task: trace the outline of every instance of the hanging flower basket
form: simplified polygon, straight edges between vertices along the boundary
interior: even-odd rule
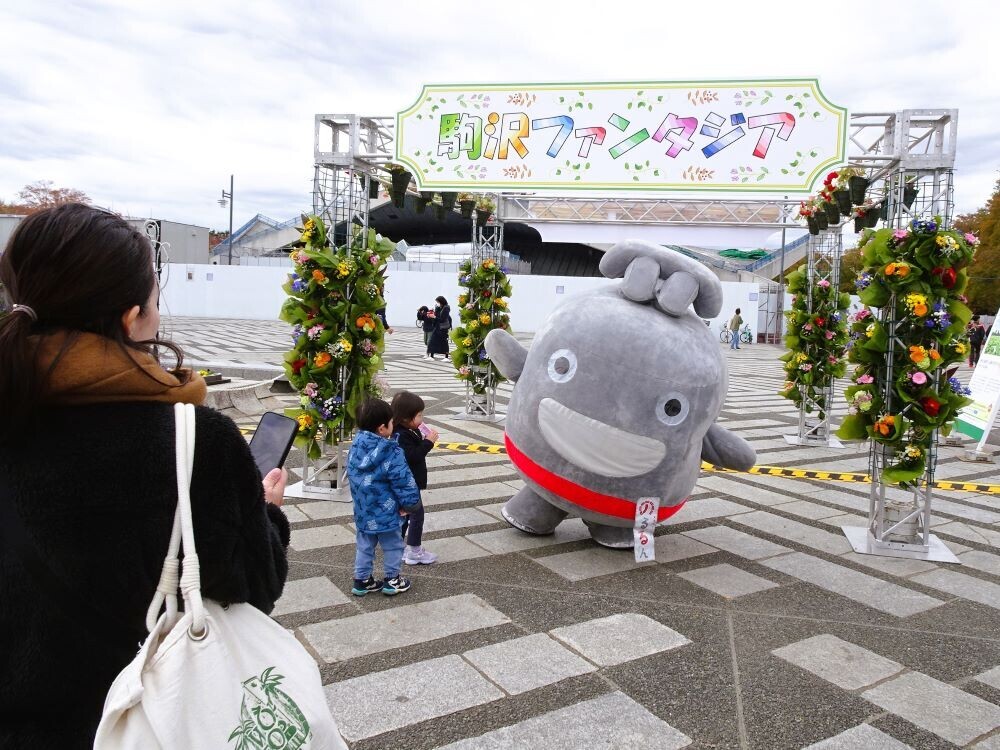
[[[814,217],[817,223],[820,230],[826,230],[829,226],[829,222],[825,210],[821,211],[817,211]]]
[[[840,220],[840,208],[834,203],[824,203],[824,209],[829,225],[834,226],[839,224]]]
[[[392,183],[390,193],[392,204],[397,208],[402,209],[405,204],[405,197],[408,186],[412,177],[411,173],[398,165],[388,165],[387,168],[391,175],[391,179]]]
[[[462,218],[471,219],[475,209],[476,201],[471,199],[458,201]]]
[[[415,202],[415,209],[416,213],[420,214],[424,213],[427,205],[431,203],[433,199],[434,193],[432,192],[421,191]]]
[[[449,210],[441,203],[435,201],[433,204],[435,216],[437,220],[442,221],[444,220]]]
[[[453,192],[441,192],[439,194],[441,198],[445,211],[453,211],[456,201],[457,193]]]
[[[851,200],[854,205],[859,205],[864,204],[865,194],[870,184],[870,180],[861,176],[853,175],[849,177],[849,191]]]
[[[818,235],[820,230],[818,223],[815,217],[809,215],[806,219],[808,230],[811,235]]]
[[[854,233],[861,233],[867,224],[865,216],[856,216],[854,219]]]
[[[850,192],[849,190],[835,190],[832,194],[840,212],[843,216],[847,217],[851,216],[852,210],[852,206]]]
[[[865,216],[867,228],[875,228],[880,218],[880,208],[873,208],[866,212]]]
[[[379,182],[373,177],[369,176],[368,195],[370,199],[374,199],[378,197],[379,191]],[[356,173],[361,186],[361,189],[364,190],[366,173]]]
[[[490,211],[480,209],[476,209],[477,224],[481,227],[485,226],[489,220],[491,215],[492,215]]]
[[[907,185],[903,189],[903,201],[904,205],[907,209],[911,208],[919,192],[918,188]]]

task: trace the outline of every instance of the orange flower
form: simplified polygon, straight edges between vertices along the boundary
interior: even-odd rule
[[[374,331],[376,327],[375,319],[370,314],[366,313],[356,319],[356,325],[358,328],[368,332]]]
[[[322,367],[326,365],[330,362],[332,358],[330,354],[326,352],[320,352],[314,356],[314,365],[317,367]]]
[[[324,283],[328,279],[322,271],[317,269],[312,272],[312,277],[316,282],[320,284]]]
[[[930,358],[933,360],[940,360],[941,356],[939,352],[935,349],[931,349],[928,353]]]
[[[902,263],[898,263],[892,262],[887,265],[884,270],[885,275],[889,276],[893,275],[897,275],[901,277],[906,277],[910,271],[909,265]]]
[[[884,436],[889,436],[893,431],[895,423],[894,416],[888,415],[879,419],[874,426],[875,431]]]
[[[912,362],[918,364],[928,357],[926,349],[922,346],[909,346],[909,355]]]

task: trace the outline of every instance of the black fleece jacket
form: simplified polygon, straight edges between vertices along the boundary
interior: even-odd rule
[[[69,407],[39,411],[35,424],[12,445],[0,445],[0,473],[13,496],[14,506],[32,541],[51,570],[101,614],[81,613],[70,603],[54,603],[7,547],[0,549],[0,734],[0,748],[91,748],[107,691],[117,674],[135,655],[146,634],[144,620],[166,554],[176,502],[173,406],[147,402]],[[191,500],[204,597],[224,603],[247,602],[268,614],[281,593],[287,573],[288,522],[281,510],[264,502],[260,477],[243,436],[230,419],[208,408],[198,407]],[[126,633],[112,638],[101,625],[108,619],[123,625]]]
[[[399,427],[394,430],[397,441],[402,448],[408,465],[413,475],[419,489],[424,490],[427,486],[427,475],[426,456],[435,445],[428,439],[424,437],[419,430]]]

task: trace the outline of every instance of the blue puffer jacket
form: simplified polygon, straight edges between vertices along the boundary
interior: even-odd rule
[[[402,520],[398,510],[415,507],[420,501],[420,494],[401,447],[394,441],[367,431],[358,431],[348,455],[347,471],[354,507],[355,522],[358,529],[367,533],[378,533],[399,530]]]

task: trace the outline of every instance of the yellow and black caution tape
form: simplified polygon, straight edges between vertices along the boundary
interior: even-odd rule
[[[758,465],[745,472],[737,472],[702,462],[701,467],[703,471],[725,473],[746,473],[767,476],[775,476],[788,478],[857,483],[866,483],[871,481],[870,475],[864,473],[838,472],[820,470]],[[1000,485],[982,484],[965,482],[935,481],[933,487],[941,490],[1000,495]],[[468,443],[439,443],[436,447],[440,449],[462,452],[493,454],[506,454],[506,446],[499,445]]]
[[[467,452],[493,454],[506,454],[506,447],[502,445],[476,444],[456,443],[437,443],[436,448],[461,452]]]

